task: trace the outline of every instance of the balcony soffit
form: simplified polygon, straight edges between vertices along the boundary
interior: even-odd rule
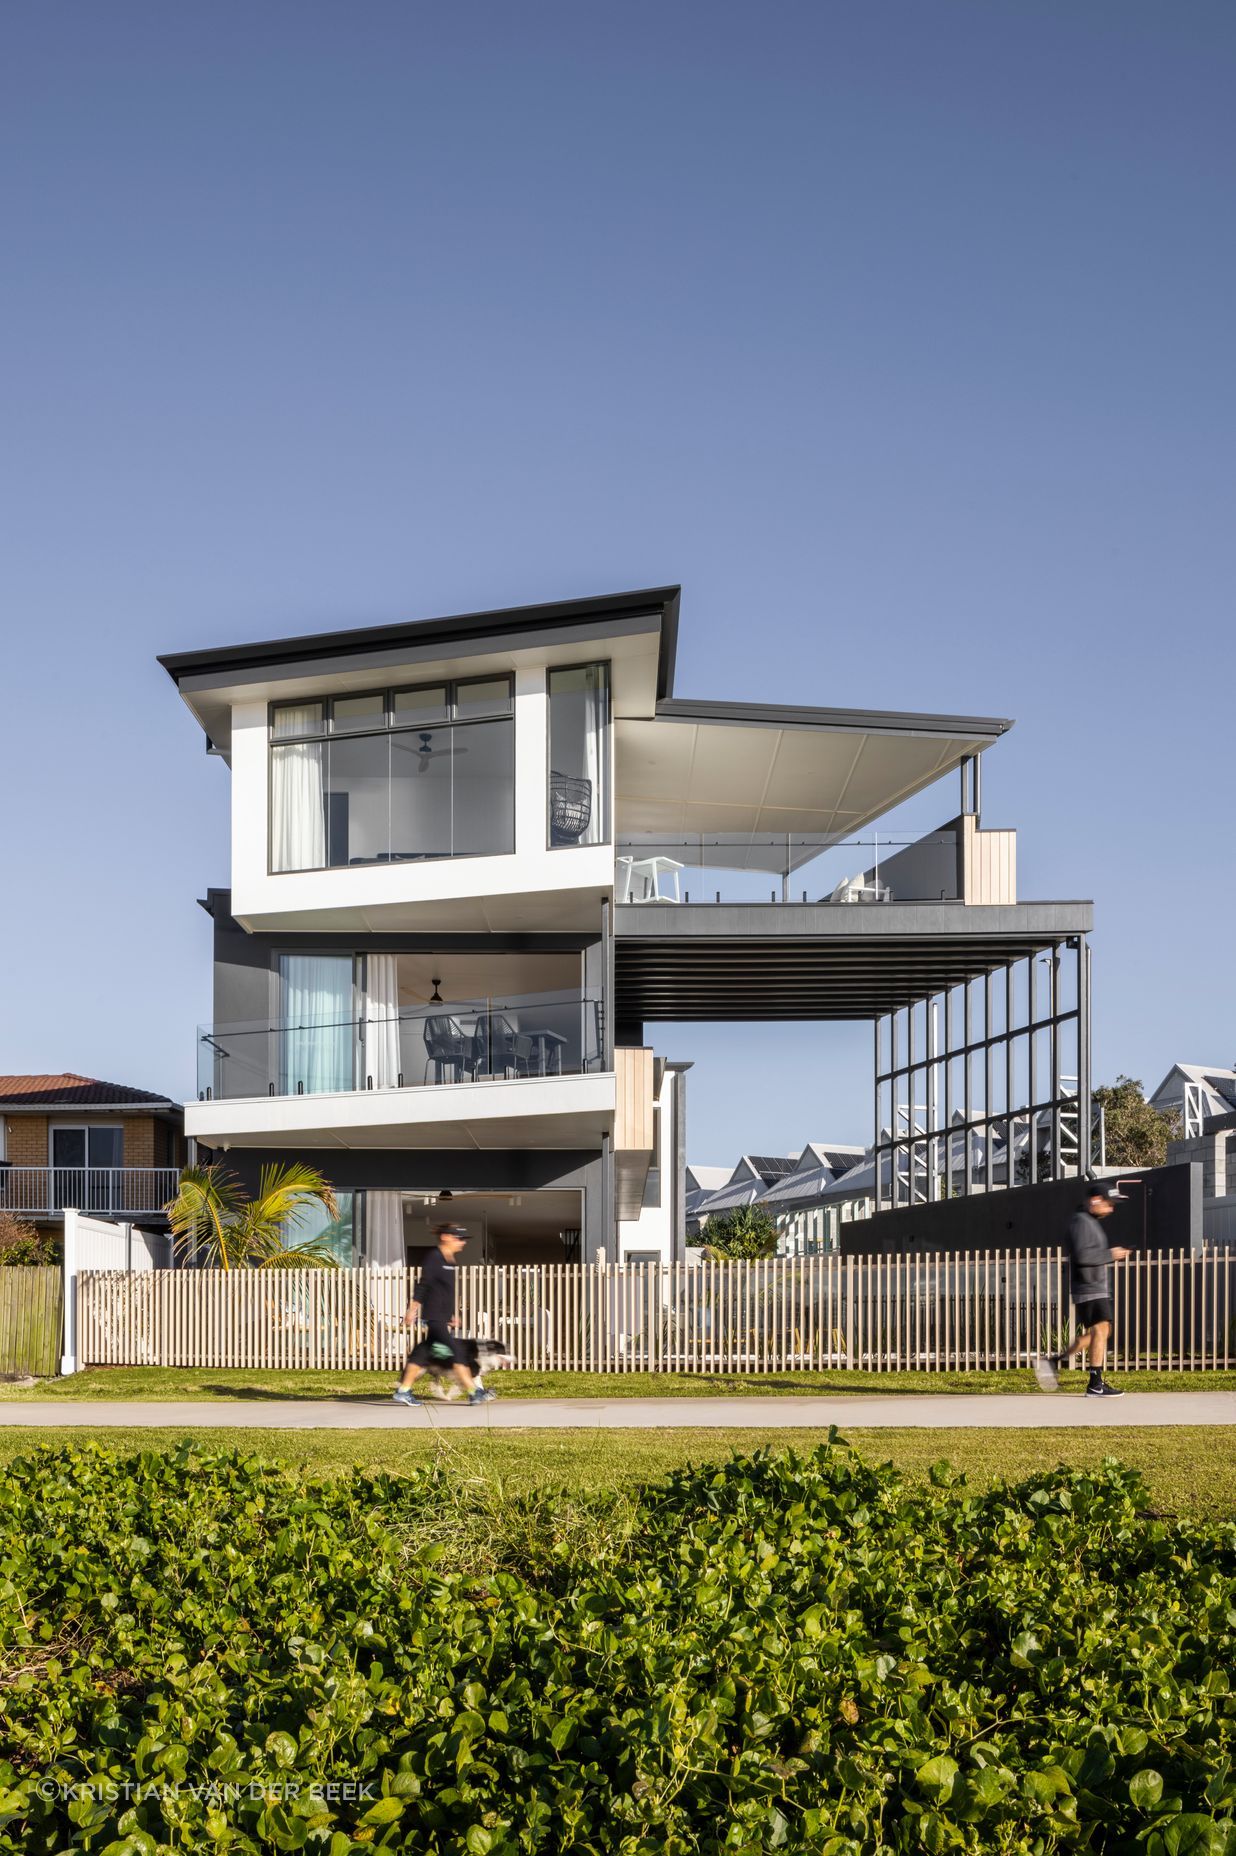
[[[786,710],[784,719],[712,719],[659,712],[654,719],[619,716],[616,725],[617,832],[620,838],[654,840],[701,834],[749,834],[756,838],[803,834],[828,843],[842,840],[956,768],[966,757],[980,753],[1011,724],[962,718],[845,714],[818,710],[819,722],[806,721],[811,711]],[[814,844],[796,862],[808,861],[821,846]],[[783,868],[784,845],[776,853],[775,868]],[[749,867],[762,867],[754,845]]]

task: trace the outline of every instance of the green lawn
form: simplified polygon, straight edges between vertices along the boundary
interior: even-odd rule
[[[1030,1370],[995,1372],[878,1372],[833,1370],[754,1374],[507,1372],[494,1376],[493,1386],[505,1398],[748,1396],[776,1394],[1037,1393]],[[255,1399],[374,1398],[388,1395],[396,1380],[393,1372],[244,1370],[115,1367],[93,1369],[65,1378],[40,1381],[29,1388],[0,1383],[0,1397],[11,1399]],[[1114,1374],[1128,1390],[1236,1390],[1236,1371],[1166,1372]],[[1086,1381],[1083,1369],[1064,1375],[1063,1386],[1081,1392]]]
[[[285,1431],[257,1428],[226,1431],[216,1442],[319,1475],[331,1475],[354,1467],[404,1472],[435,1460],[477,1496],[496,1499],[556,1486],[573,1492],[628,1490],[685,1463],[716,1462],[761,1448],[810,1450],[824,1440],[821,1429],[702,1431],[627,1431],[470,1433]],[[1091,1469],[1113,1455],[1144,1474],[1154,1503],[1165,1512],[1236,1519],[1236,1427],[1192,1427],[1178,1431],[1155,1427],[1122,1427],[1118,1434],[1076,1430],[1008,1431],[845,1430],[844,1437],[870,1462],[891,1461],[913,1479],[925,1479],[933,1465],[944,1458],[979,1484],[1024,1476],[1060,1465]],[[187,1435],[174,1427],[90,1431],[88,1440],[118,1453],[168,1450]],[[41,1428],[5,1427],[0,1430],[0,1463],[63,1443],[64,1435]]]

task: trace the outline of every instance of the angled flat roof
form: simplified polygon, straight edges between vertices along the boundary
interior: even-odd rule
[[[656,702],[657,719],[694,723],[859,732],[978,737],[998,738],[1014,726],[1012,719],[845,708],[706,700],[667,697]]]
[[[658,701],[653,716],[616,715],[616,833],[623,849],[641,855],[659,854],[687,867],[790,872],[813,860],[827,846],[855,838],[861,829],[982,752],[1013,726],[1008,719],[801,706],[674,700]],[[870,846],[856,856],[856,869],[866,869],[873,860]]]
[[[225,680],[231,675],[279,664],[308,663],[375,651],[395,651],[404,646],[448,645],[477,637],[501,637],[653,614],[661,616],[661,645],[658,672],[658,695],[668,695],[673,685],[680,587],[662,587],[368,627],[351,628],[160,656],[158,660],[178,684],[186,679],[210,676]]]

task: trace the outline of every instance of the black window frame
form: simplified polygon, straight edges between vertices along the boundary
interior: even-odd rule
[[[271,876],[296,875],[354,868],[383,868],[383,860],[378,858],[344,864],[324,863],[277,871],[273,866],[273,779],[270,774],[275,749],[300,744],[328,744],[333,738],[349,741],[442,729],[467,729],[505,721],[511,723],[510,850],[498,851],[452,851],[442,854],[429,854],[414,861],[438,863],[476,857],[509,856],[515,852],[517,758],[513,672],[498,671],[459,678],[438,678],[419,683],[402,683],[311,698],[271,700],[268,704],[267,731],[267,874]],[[382,697],[382,721],[368,727],[346,727],[334,732],[334,701],[376,696]],[[395,697],[422,691],[444,690],[446,714],[433,722],[396,717]],[[457,715],[458,691],[474,685],[504,683],[507,691],[507,704],[482,715]],[[322,722],[317,730],[276,734],[275,720],[277,710],[321,704]],[[388,771],[388,793],[392,780]]]
[[[616,850],[615,814],[616,806],[613,790],[616,774],[613,734],[613,661],[609,658],[591,658],[564,664],[550,664],[545,669],[545,751],[544,796],[545,849],[556,853],[566,850],[597,850],[608,846]],[[605,746],[606,751],[605,786],[605,833],[596,843],[585,845],[563,845],[553,843],[550,784],[553,771],[552,682],[554,675],[604,667],[606,678]]]

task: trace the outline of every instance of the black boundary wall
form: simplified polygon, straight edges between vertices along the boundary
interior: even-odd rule
[[[1084,1184],[1074,1178],[879,1212],[871,1218],[841,1225],[841,1253],[851,1255],[1053,1249],[1064,1245],[1068,1221],[1084,1196]],[[1110,1244],[1135,1250],[1200,1250],[1202,1238],[1202,1169],[1194,1162],[1154,1168],[1131,1168],[1118,1178],[1143,1182],[1122,1187],[1122,1198],[1102,1227]],[[1116,1175],[1104,1182],[1114,1188]]]

